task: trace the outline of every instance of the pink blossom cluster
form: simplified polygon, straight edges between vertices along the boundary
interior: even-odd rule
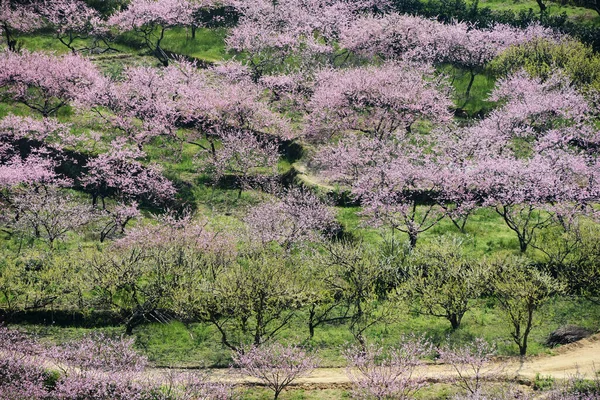
[[[206,172],[210,172],[216,181],[229,174],[234,175],[240,191],[267,185],[274,179],[277,171],[277,163],[279,159],[279,148],[277,140],[266,137],[259,137],[251,132],[239,130],[230,132],[220,132],[219,137],[222,146],[212,157],[208,154],[201,162]]]
[[[22,183],[31,184],[42,184],[69,185],[69,180],[60,177],[55,171],[63,156],[63,146],[74,142],[73,138],[70,133],[69,126],[61,124],[56,120],[51,118],[37,119],[26,117],[21,117],[10,114],[4,118],[0,120],[0,187],[12,187]]]
[[[274,399],[278,399],[281,392],[295,380],[310,373],[318,364],[317,358],[298,347],[277,344],[265,344],[259,347],[253,347],[239,351],[233,354],[233,362],[241,374],[258,379],[266,386],[275,393]]]
[[[60,35],[71,33],[77,35],[85,35],[98,30],[105,31],[107,27],[103,27],[103,22],[98,12],[90,7],[84,2],[80,0],[46,0],[43,12],[44,16],[56,31]]]
[[[421,98],[409,90],[424,86],[415,78],[408,78],[397,97],[376,94],[384,85],[372,85],[378,89],[359,91],[348,83],[333,91],[334,78],[325,81],[329,90],[320,94],[317,85],[314,98],[323,98],[315,108],[316,115],[326,115],[324,127],[334,126],[333,132],[355,131],[355,135],[347,135],[336,143],[323,146],[312,163],[330,180],[350,185],[353,195],[361,201],[369,221],[408,233],[411,243],[415,243],[418,234],[430,228],[447,215],[462,230],[470,213],[477,207],[492,205],[518,235],[523,252],[531,240],[535,230],[545,226],[566,209],[578,213],[591,210],[589,206],[599,198],[598,163],[595,151],[599,138],[587,100],[560,72],[543,81],[521,72],[499,81],[489,98],[500,105],[485,118],[465,127],[457,127],[448,123],[447,108],[434,104],[442,93],[418,89],[429,95]],[[432,135],[417,136],[408,131],[411,119],[402,125],[404,114],[440,122]],[[378,67],[385,71],[385,66],[370,68],[361,82],[370,80]],[[408,94],[411,99],[422,100],[415,105],[401,96]],[[383,83],[392,74],[382,74]],[[400,101],[384,103],[388,97]],[[566,204],[578,204],[574,207],[562,207]]]
[[[42,53],[24,51],[20,53],[10,52],[0,53],[0,86],[3,98],[16,102],[21,103],[38,112],[45,117],[56,114],[59,109],[78,100],[94,88],[96,84],[102,80],[101,75],[91,61],[74,54],[59,56]]]
[[[2,0],[0,3],[0,37],[3,36],[9,50],[13,51],[17,50],[17,41],[16,37],[17,33],[28,33],[33,31],[42,27],[44,23],[43,19],[31,4],[16,4],[7,0]]]
[[[343,26],[349,23],[361,11],[373,6],[377,3],[372,1],[318,0],[283,0],[275,2],[268,0],[242,0],[232,2],[242,15],[238,25],[231,32],[227,40],[228,47],[236,51],[254,54],[266,52],[279,53],[284,57],[296,51],[305,51],[309,53],[319,53],[332,51],[332,41],[338,36]]]
[[[350,348],[344,353],[348,361],[347,374],[353,384],[353,397],[359,399],[408,399],[413,398],[414,393],[426,385],[426,379],[415,374],[415,369],[423,363],[422,359],[431,354],[433,350],[432,344],[424,338],[403,338],[398,346],[385,350],[381,346],[369,345],[365,348],[359,347]]]
[[[510,46],[526,42],[538,38],[554,39],[557,35],[552,31],[535,24],[523,29],[498,24],[489,29],[480,29],[461,22],[446,24],[416,16],[391,13],[379,16],[375,15],[367,15],[357,18],[345,25],[340,34],[340,46],[367,57],[381,57],[385,59],[404,59],[439,63],[448,62],[467,68],[481,67]]]
[[[179,248],[184,248],[217,255],[230,260],[236,254],[234,238],[225,232],[211,230],[206,220],[194,218],[189,212],[179,216],[171,213],[155,217],[156,221],[152,224],[139,225],[127,231],[124,237],[115,241],[114,246],[118,248],[145,250]]]
[[[199,70],[195,64],[184,61],[178,61],[161,70],[153,68],[139,67],[130,68],[125,71],[123,79],[115,82],[107,80],[86,98],[86,105],[92,108],[102,117],[124,132],[137,143],[145,143],[157,136],[167,136],[181,141],[178,130],[180,126],[195,127],[201,134],[213,134],[220,129],[251,129],[278,132],[284,135],[289,131],[286,120],[273,112],[261,101],[262,89],[246,79],[231,80],[222,68],[211,70]],[[187,140],[194,141],[196,135],[192,134]],[[112,111],[107,114],[104,109]]]
[[[162,175],[161,167],[156,164],[143,165],[139,160],[146,156],[141,150],[127,146],[125,140],[121,138],[113,142],[109,151],[89,160],[86,165],[87,172],[81,179],[83,186],[92,193],[95,202],[98,198],[103,199],[108,196],[112,195],[123,201],[128,201],[143,198],[158,204],[172,199],[175,194],[175,189],[172,183]]]
[[[170,27],[184,25],[189,25],[192,21],[193,2],[187,0],[134,0],[128,4],[127,8],[115,14],[109,19],[108,23],[118,27],[125,31],[146,26],[158,26]]]
[[[279,199],[264,203],[251,209],[250,213],[246,216],[245,221],[250,228],[252,238],[258,238],[261,243],[275,242],[286,247],[299,242],[320,240],[321,235],[328,235],[334,233],[338,228],[333,211],[313,194],[307,190],[294,188],[285,191]]]
[[[33,340],[19,331],[0,326],[0,352],[2,352],[2,357],[0,357],[0,399],[5,400],[19,400],[27,398],[38,399],[42,399],[46,394],[46,390],[44,384],[46,378],[45,371],[39,366],[38,355],[42,352],[42,348]]]
[[[200,374],[186,373],[174,373],[163,376],[150,377],[144,376],[147,360],[134,349],[134,339],[121,337],[111,337],[101,333],[92,334],[78,340],[56,345],[42,346],[27,334],[1,326],[0,331],[0,351],[2,355],[0,362],[0,400],[45,400],[60,399],[135,400],[159,399],[180,400],[202,399],[211,400],[226,400],[235,398],[233,387],[229,384],[211,382]],[[50,385],[50,370],[61,372],[54,383]]]
[[[496,354],[496,347],[481,338],[476,338],[473,342],[465,346],[458,348],[453,348],[446,346],[438,348],[439,360],[443,363],[452,367],[456,373],[455,382],[472,396],[485,396],[484,389],[484,379],[494,375],[499,371],[486,369]]]
[[[435,123],[445,123],[451,120],[449,109],[452,103],[445,82],[434,79],[432,69],[426,66],[407,63],[387,63],[381,66],[372,66],[340,70],[324,70],[317,74],[314,92],[308,105],[307,126],[307,134],[319,138],[327,138],[338,132],[356,131],[363,132],[372,137],[383,138],[398,132],[402,133],[409,129],[417,120],[428,120]]]
[[[59,184],[64,185],[69,182],[60,177],[55,171],[55,163],[46,157],[41,157],[37,155],[31,155],[24,159],[16,156],[7,160],[0,165],[0,188],[16,186],[22,184]]]
[[[23,232],[28,232],[34,237],[42,238],[52,247],[55,242],[65,236],[68,232],[77,230],[93,221],[97,216],[90,204],[84,204],[55,186],[47,186],[41,189],[37,188],[16,191],[12,198],[13,207],[16,211],[14,226]]]
[[[106,21],[102,19],[100,14],[94,9],[90,7],[82,0],[45,0],[40,11],[46,21],[49,28],[53,30],[58,40],[70,49],[74,53],[80,50],[91,50],[98,47],[100,41],[104,42],[105,47],[110,48],[106,40],[110,35],[110,28]],[[92,38],[92,47],[83,44],[81,48],[77,47],[76,40],[84,40]]]

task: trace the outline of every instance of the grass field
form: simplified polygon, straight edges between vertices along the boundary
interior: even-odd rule
[[[557,2],[546,1],[544,2],[547,7],[547,13],[550,15],[558,15],[564,13],[573,21],[578,23],[595,24],[600,23],[600,16],[595,11],[581,7],[579,7],[568,5],[562,5]],[[511,11],[516,12],[532,10],[537,13],[539,13],[539,7],[536,1],[528,0],[513,0],[509,1],[495,0],[480,0],[478,4],[482,7],[488,7],[495,11]]]

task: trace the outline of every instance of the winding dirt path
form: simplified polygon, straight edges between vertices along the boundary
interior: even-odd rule
[[[538,373],[542,376],[551,376],[558,380],[566,379],[576,374],[590,379],[594,377],[596,371],[600,372],[600,333],[589,338],[555,349],[555,355],[548,355],[533,357],[528,357],[522,360],[516,357],[497,360],[487,368],[488,373],[492,371],[503,380],[529,384],[533,381]],[[308,376],[297,380],[295,384],[299,386],[317,388],[327,388],[348,386],[350,381],[344,368],[318,368]],[[457,375],[448,365],[436,364],[432,363],[423,366],[416,371],[416,375],[425,377],[429,382],[445,382]],[[232,376],[226,369],[220,370],[210,370],[211,379],[220,380],[230,380],[238,382],[252,382],[252,380]],[[158,368],[154,372],[162,370]]]
[[[557,348],[554,355],[546,355],[521,359],[514,357],[496,360],[485,370],[483,375],[493,373],[493,379],[497,381],[509,381],[530,386],[538,373],[542,376],[551,376],[558,380],[567,379],[577,374],[582,377],[590,379],[594,378],[596,372],[600,372],[600,332],[584,340]],[[344,368],[318,368],[308,376],[296,380],[292,386],[314,390],[336,388],[349,388],[351,383]],[[457,376],[456,372],[448,365],[429,363],[415,370],[415,375],[423,377],[431,383],[446,382]],[[256,384],[256,380],[231,373],[227,368],[215,369],[205,370],[211,380],[233,382],[237,384]],[[147,369],[139,379],[157,378],[178,369],[156,367]],[[50,360],[44,360],[36,359],[36,365],[43,365],[49,368],[58,368],[57,364]]]

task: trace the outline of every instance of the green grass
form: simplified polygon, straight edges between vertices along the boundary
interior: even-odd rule
[[[290,387],[280,395],[280,400],[326,400],[351,399],[349,390],[339,389],[329,389],[313,390],[301,389]],[[273,400],[273,392],[265,388],[255,387],[251,387],[241,391],[245,400]]]
[[[174,28],[166,31],[161,46],[166,50],[178,54],[184,55],[208,62],[214,62],[229,59],[231,55],[226,51],[225,40],[228,31],[223,28],[212,29],[204,28],[199,28],[196,33],[196,38],[192,40],[190,30],[185,28]],[[52,52],[56,54],[66,54],[72,51],[52,35],[41,33],[19,36],[19,42],[23,48],[32,51],[41,51]],[[133,59],[141,57],[148,50],[141,43],[140,39],[132,31],[121,35],[115,43],[110,44],[120,52],[109,52],[102,55],[93,55],[92,59],[108,59],[129,54]],[[75,47],[85,47],[92,43],[88,40],[79,40],[74,43]],[[122,59],[118,64],[123,65]],[[153,64],[157,64],[155,59]],[[131,62],[127,61],[125,65]]]
[[[227,52],[225,46],[225,38],[228,30],[222,28],[214,29],[201,28],[197,30],[195,39],[192,39],[190,29],[180,28],[176,28],[166,32],[162,47],[166,50],[179,54],[185,55],[205,61],[210,62],[222,61],[231,58]]]
[[[482,113],[490,112],[495,103],[486,101],[495,86],[495,79],[491,76],[483,72],[478,73],[475,77],[469,96],[466,93],[470,78],[470,74],[467,71],[448,65],[438,67],[438,71],[446,75],[453,89],[453,98],[456,108],[460,109],[464,112],[463,116],[472,117]]]
[[[547,11],[549,15],[558,15],[563,13],[566,13],[569,18],[575,22],[584,23],[600,23],[600,18],[595,11],[581,7],[579,7],[568,5],[562,5],[557,2],[545,1],[544,3],[547,7]],[[508,1],[498,0],[480,0],[479,3],[480,7],[488,7],[495,11],[512,11],[514,12],[527,11],[531,8],[535,13],[539,13],[539,7],[536,1],[532,0],[512,0]]]
[[[308,389],[291,386],[282,393],[280,397],[281,400],[329,400],[348,399],[352,398],[350,390],[344,389]],[[454,385],[443,383],[435,383],[428,385],[415,393],[414,398],[418,400],[449,399],[458,394],[459,390]],[[255,387],[240,389],[244,399],[253,400],[271,400],[273,397],[273,392],[265,388]],[[499,384],[496,390],[500,393],[506,388]],[[531,391],[526,387],[518,387],[525,392]]]

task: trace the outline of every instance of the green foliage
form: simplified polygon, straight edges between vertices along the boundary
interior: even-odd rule
[[[225,46],[226,29],[220,28],[213,29],[201,28],[197,29],[196,38],[191,38],[189,29],[183,28],[176,28],[167,31],[163,40],[162,45],[164,49],[174,53],[183,55],[206,62],[210,63],[227,59],[231,57],[226,51]]]
[[[534,382],[533,383],[533,388],[534,390],[545,391],[549,390],[553,388],[555,384],[555,379],[551,376],[543,376],[538,373],[535,378]]]
[[[493,292],[500,306],[504,310],[507,320],[512,326],[511,336],[519,348],[520,356],[526,356],[529,335],[535,325],[540,324],[536,319],[536,312],[554,296],[565,293],[565,285],[548,274],[536,269],[525,260],[513,257],[493,260],[490,263],[495,272],[492,280]]]
[[[81,304],[80,291],[83,287],[80,279],[75,273],[78,267],[78,262],[73,258],[73,254],[54,254],[50,252],[34,250],[27,250],[15,255],[5,251],[0,260],[0,305],[9,315],[18,311],[42,309],[48,307],[63,307],[67,309]]]
[[[565,72],[576,86],[600,89],[600,56],[591,47],[572,39],[565,39],[557,43],[541,39],[510,48],[493,60],[489,67],[491,71],[500,76],[505,76],[523,69],[531,75],[545,79],[552,73],[559,69]]]
[[[478,299],[487,286],[489,278],[489,270],[481,263],[466,254],[461,239],[454,237],[443,237],[427,245],[418,247],[407,259],[406,280],[400,289],[410,303],[417,307],[419,311],[433,316],[445,318],[451,323],[452,329],[458,329],[463,317],[472,305],[471,301]]]
[[[211,324],[220,332],[222,344],[234,350],[238,349],[240,345],[249,344],[260,345],[273,339],[283,327],[287,326],[299,308],[306,302],[305,287],[291,258],[277,252],[264,250],[240,256],[234,263],[215,265],[195,264],[193,269],[190,265],[182,271],[179,280],[182,284],[179,292],[175,296],[175,310],[193,320],[201,320]]]

